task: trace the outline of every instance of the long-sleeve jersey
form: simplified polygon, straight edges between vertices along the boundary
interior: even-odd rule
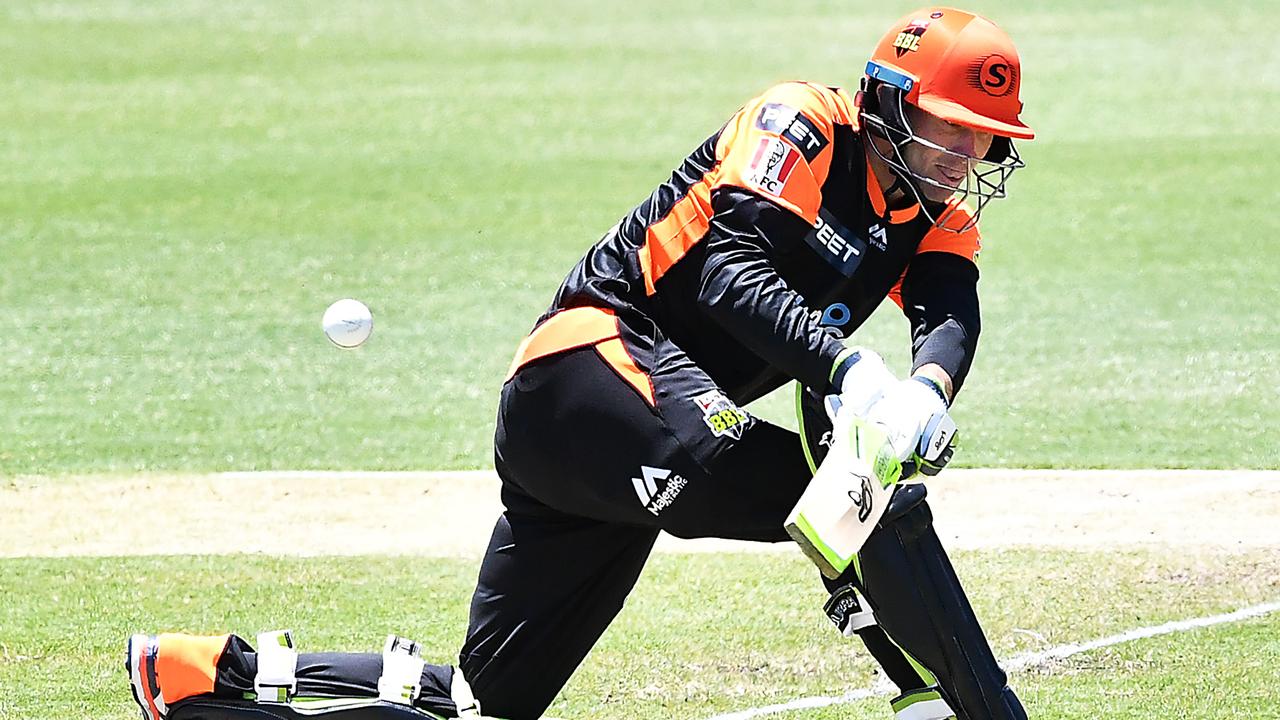
[[[897,302],[912,323],[914,366],[937,362],[951,375],[957,391],[971,364],[979,330],[976,259],[981,245],[976,228],[959,234],[934,226],[918,205],[890,210],[865,155],[855,104],[845,90],[794,81],[775,86],[747,104],[690,155],[670,177],[590,249],[565,280],[546,316],[577,306],[597,306],[650,319],[737,403],[750,402],[793,378],[813,387],[826,387],[843,342],[887,296]],[[957,228],[969,220],[963,204],[946,221]]]

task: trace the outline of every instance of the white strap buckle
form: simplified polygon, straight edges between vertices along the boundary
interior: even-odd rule
[[[297,656],[290,631],[284,630],[257,634],[257,673],[254,680],[254,688],[258,702],[270,704],[285,704],[296,694],[297,688],[296,672]]]
[[[460,667],[455,667],[451,682],[450,695],[455,704],[458,718],[482,718],[479,703],[476,699],[469,684],[466,680]]]
[[[421,676],[425,663],[420,656],[420,648],[417,643],[395,635],[389,635],[384,645],[382,673],[378,681],[378,693],[381,700],[402,705],[411,705],[421,692]]]
[[[846,637],[853,638],[857,631],[877,624],[873,611],[869,609],[866,609],[847,615],[847,623],[842,630],[842,634]]]

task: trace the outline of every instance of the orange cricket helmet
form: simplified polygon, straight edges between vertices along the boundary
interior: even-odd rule
[[[872,54],[867,73],[871,77],[895,72],[911,81],[905,89],[905,101],[945,120],[1005,137],[1032,139],[1035,133],[1018,119],[1023,106],[1019,97],[1021,74],[1019,55],[1009,36],[991,21],[974,14],[954,9],[937,7],[924,9],[905,17],[883,37]]]
[[[1018,118],[1023,107],[1020,100],[1021,68],[1018,53],[1008,35],[990,20],[965,11],[944,7],[933,7],[915,11],[896,23],[880,41],[867,64],[858,101],[860,119],[869,131],[892,142],[897,152],[887,155],[873,142],[869,144],[911,190],[934,223],[949,230],[962,231],[971,228],[988,200],[1005,196],[1005,182],[1013,170],[1024,166],[1011,140],[1034,138],[1034,132]],[[911,104],[943,120],[995,135],[990,150],[981,158],[965,156],[972,170],[961,187],[952,188],[960,200],[972,198],[977,202],[971,219],[961,227],[945,221],[961,202],[951,202],[944,212],[926,202],[917,183],[943,186],[906,166],[901,150],[911,141],[949,152],[914,133],[907,118],[904,104]]]

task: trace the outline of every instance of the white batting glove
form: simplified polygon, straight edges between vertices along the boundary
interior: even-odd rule
[[[886,366],[882,357],[874,351],[866,348],[848,348],[837,358],[832,374],[833,389],[838,393],[841,405],[848,407],[855,415],[865,416],[871,408],[889,389],[898,384],[898,379]]]
[[[902,480],[908,479],[917,472],[935,476],[951,458],[956,427],[940,394],[927,379],[909,378],[887,389],[866,413],[867,420],[883,429],[896,457],[903,463]]]

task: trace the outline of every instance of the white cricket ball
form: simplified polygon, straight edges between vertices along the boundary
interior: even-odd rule
[[[373,321],[371,312],[367,306],[358,300],[348,298],[339,300],[330,305],[324,313],[322,320],[322,327],[328,339],[336,345],[343,348],[353,348],[359,346],[369,338],[373,329]]]

